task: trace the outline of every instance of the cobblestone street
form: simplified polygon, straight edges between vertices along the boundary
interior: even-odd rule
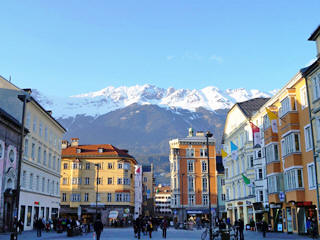
[[[28,231],[19,236],[19,239],[27,240],[40,239],[62,240],[67,239],[75,239],[90,240],[94,240],[93,233],[85,234],[81,236],[73,237],[71,238],[66,236],[66,233],[59,234],[54,232],[47,233],[45,232],[43,233],[41,238],[36,238],[36,231]],[[127,240],[134,239],[133,232],[131,228],[114,229],[106,228],[102,234],[101,240],[107,239],[114,240]],[[204,230],[196,230],[192,231],[182,230],[169,229],[167,233],[167,239],[177,240],[190,239],[201,239],[201,235]],[[302,240],[311,238],[294,234],[278,233],[267,233],[267,237],[264,239],[297,239]],[[258,240],[263,239],[261,232],[249,232],[245,232],[245,240]],[[160,231],[153,233],[152,239],[156,240],[163,239]],[[10,239],[9,234],[0,234],[0,240],[6,240]],[[142,234],[141,239],[151,239],[147,236],[143,236]]]

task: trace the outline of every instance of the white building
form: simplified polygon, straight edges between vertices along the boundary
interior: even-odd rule
[[[155,196],[155,201],[156,215],[159,216],[171,216],[172,212],[171,207],[171,192],[172,194],[171,187],[169,186],[163,186],[160,184],[156,187]]]
[[[140,165],[136,165],[135,168],[135,202],[134,215],[134,219],[136,219],[142,212],[142,175],[142,166]]]
[[[52,219],[58,216],[60,205],[60,181],[61,141],[63,136],[66,131],[52,116],[50,111],[46,111],[32,96],[30,102],[26,104],[25,127],[30,131],[24,139],[23,154],[23,159],[21,171],[21,188],[18,218],[23,220],[25,230],[29,230],[33,228],[34,220],[38,218]],[[16,111],[10,111],[14,114],[18,114],[22,112],[22,108],[17,97],[18,94],[22,94],[20,89],[5,79],[0,76],[0,88],[5,88],[11,91],[6,93],[14,96],[10,99],[17,102],[12,102],[5,107],[17,106],[21,108]],[[21,116],[15,117],[21,121]]]

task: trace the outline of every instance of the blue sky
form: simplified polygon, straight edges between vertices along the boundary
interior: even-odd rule
[[[267,91],[282,87],[302,67],[309,63],[316,55],[315,43],[306,40],[320,23],[320,0],[265,0],[210,0],[206,1],[196,0],[170,0],[108,1],[60,0],[50,1],[10,1],[1,2],[0,27],[0,74],[8,79],[10,75],[14,84],[22,88],[36,88],[47,95],[67,96],[101,89],[108,86],[126,86],[150,84],[166,88],[170,86],[178,88],[200,89],[207,86],[216,86],[221,89],[232,88],[252,88]]]

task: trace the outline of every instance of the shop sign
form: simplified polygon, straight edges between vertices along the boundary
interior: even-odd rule
[[[298,202],[297,201],[296,206],[300,207],[305,206],[312,206],[312,202],[311,201],[307,201],[305,202]]]
[[[283,192],[279,192],[279,200],[280,202],[284,202],[285,200],[285,193]]]
[[[270,208],[273,208],[271,209],[276,208],[282,208],[282,204],[280,203],[278,204],[270,204]]]
[[[277,226],[277,231],[282,232],[283,231],[282,226],[281,222],[280,224],[279,222]]]
[[[37,201],[35,201],[34,203],[35,205],[39,205],[41,204]]]

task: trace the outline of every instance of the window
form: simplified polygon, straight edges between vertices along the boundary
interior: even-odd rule
[[[282,150],[283,156],[285,156],[292,153],[296,152],[300,152],[300,140],[299,133],[290,133],[282,139],[281,144],[282,142]]]
[[[123,164],[122,163],[118,163],[118,169],[123,169]]]
[[[25,189],[26,185],[26,171],[23,171],[22,180],[22,187],[24,187]]]
[[[27,156],[28,156],[28,149],[29,145],[28,147],[29,142],[28,144],[28,139],[25,139],[24,148],[24,155]],[[2,150],[2,145],[0,145],[0,157],[1,159],[2,151],[1,148]]]
[[[208,179],[205,177],[203,177],[202,180],[202,190],[203,192],[207,192],[208,190]]]
[[[306,87],[304,87],[300,89],[301,106],[301,109],[303,109],[308,106],[308,102],[307,98]]]
[[[262,190],[258,190],[256,193],[256,198],[257,202],[263,202],[264,201],[264,197],[263,192]]]
[[[308,181],[309,189],[315,189],[316,187],[316,181],[315,170],[314,163],[311,163],[307,165],[308,173]]]
[[[278,148],[278,144],[274,143],[271,144],[265,147],[266,154],[265,152],[266,156],[266,160],[267,164],[275,161],[279,161],[279,155]]]
[[[56,195],[59,195],[59,182],[57,182],[56,185]]]
[[[303,188],[303,175],[302,170],[300,167],[299,169],[295,169],[289,170],[285,172],[285,190],[288,191],[294,190],[299,188]]]
[[[35,145],[36,144],[32,143],[31,156],[32,160],[35,160]]]
[[[33,187],[33,175],[34,174],[30,173],[29,186],[29,187],[32,191]]]
[[[44,136],[46,142],[48,139],[48,129],[49,128],[45,127]]]
[[[245,172],[246,167],[245,162],[245,160],[242,156],[241,160],[242,170],[242,172]]]
[[[113,168],[113,164],[112,163],[108,163],[108,169],[112,169]]]
[[[103,184],[102,183],[102,178],[97,178],[97,185]]]
[[[53,162],[52,167],[55,171],[56,167],[56,156],[53,156]]]
[[[117,180],[117,184],[122,185],[120,184],[124,184],[122,182],[122,178],[118,178]]]
[[[36,127],[37,121],[36,117],[34,117],[33,122],[33,132],[36,133]]]
[[[123,201],[126,202],[130,202],[130,193],[124,193],[123,196]]]
[[[109,177],[107,181],[109,183],[107,184],[112,184],[112,178]]]
[[[283,175],[281,174],[276,174],[278,175],[273,175],[268,177],[267,179],[268,183],[268,190],[269,194],[276,193],[284,190],[283,181]]]
[[[317,139],[319,142],[320,138],[320,118],[316,118],[315,120],[316,122],[316,127]]]
[[[200,149],[200,156],[203,157],[207,157],[207,149]]]
[[[188,172],[194,172],[194,161],[192,160],[188,160]]]
[[[84,196],[84,202],[88,202],[89,200],[89,193],[85,193]]]
[[[221,194],[221,200],[224,201],[226,200],[226,198],[225,194]]]
[[[279,113],[280,117],[284,115],[291,110],[290,105],[290,101],[289,97],[286,97],[285,99],[281,101],[281,108],[279,109]]]
[[[38,161],[36,162],[40,163],[41,161],[41,148],[39,145],[38,150]]]
[[[39,125],[39,136],[42,137],[42,122],[40,122]]]
[[[269,118],[267,114],[265,116],[264,114],[263,120],[263,124],[264,130],[265,130],[271,126]]]
[[[112,202],[112,193],[107,193],[107,202]]]
[[[71,196],[71,201],[74,202],[80,202],[81,200],[81,194],[79,193],[73,193]]]
[[[36,191],[39,191],[39,176],[36,176]]]
[[[258,169],[257,170],[257,180],[262,180],[263,178],[263,170],[264,169],[260,168]]]
[[[89,177],[85,177],[85,185],[89,185],[90,183],[90,178]]]
[[[43,155],[43,165],[46,165],[46,159],[47,155],[46,150],[44,150]]]
[[[254,159],[253,155],[248,155],[247,158],[248,164],[248,168],[253,168],[254,163]]]
[[[43,176],[42,181],[42,191],[44,194],[45,188],[45,178]]]
[[[72,165],[72,169],[78,169],[78,164],[75,162],[73,162]]]
[[[101,200],[101,194],[100,193],[96,193],[96,198],[99,203]]]
[[[86,170],[89,170],[90,168],[90,163],[86,163]]]
[[[189,148],[187,149],[186,150],[186,156],[189,157],[194,157],[194,149],[193,148]]]
[[[221,186],[224,186],[225,184],[225,179],[222,178],[221,181]]]
[[[77,177],[73,177],[75,178],[72,178],[72,184],[75,185],[81,185],[81,178]]]
[[[47,183],[47,193],[50,193],[50,180],[48,178]]]
[[[305,143],[306,151],[308,151],[312,150],[313,143],[312,142],[311,128],[310,124],[304,127],[305,140]]]
[[[30,128],[31,115],[29,111],[26,115],[26,126],[29,130]]]
[[[202,202],[204,206],[205,204],[205,206],[209,204],[208,197],[208,195],[202,195]]]
[[[312,78],[313,90],[313,100],[315,100],[319,99],[320,95],[320,79],[319,74],[317,78],[317,76],[315,76]]]
[[[66,193],[62,193],[62,202],[66,202]]]
[[[144,182],[147,182],[148,178],[147,180],[147,177],[144,177],[143,181],[144,179]]]
[[[64,163],[63,166],[64,169],[68,169],[68,164],[66,163]]]
[[[193,194],[189,194],[188,197],[188,201],[189,205],[193,206],[195,202],[195,196]]]
[[[48,162],[48,168],[51,168],[51,161],[52,155],[53,154],[49,153]]]
[[[62,184],[65,185],[69,184],[68,183],[68,178],[63,178]]]
[[[124,185],[130,185],[130,179],[128,178],[124,178],[123,181],[124,181]]]
[[[204,159],[201,163],[202,168],[202,172],[207,172],[207,163]]]
[[[116,202],[122,202],[122,193],[116,193]]]
[[[188,176],[188,191],[190,192],[194,192],[194,177],[192,176]]]
[[[227,188],[226,191],[226,200],[230,200],[230,188]]]

